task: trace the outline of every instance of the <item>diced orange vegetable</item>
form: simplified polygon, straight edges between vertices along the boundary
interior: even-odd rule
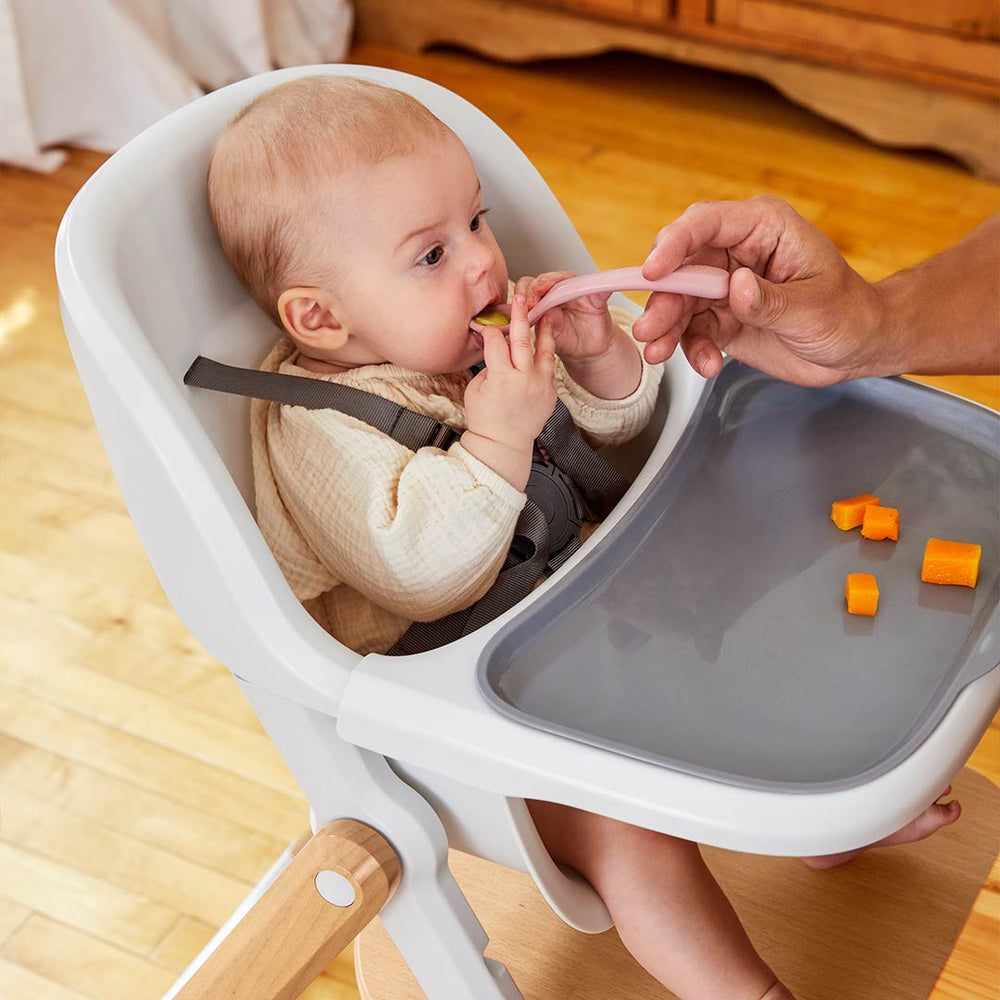
[[[868,506],[880,504],[880,499],[876,496],[865,494],[834,502],[831,508],[831,518],[837,527],[846,531],[862,525],[865,510]]]
[[[875,540],[898,540],[899,530],[899,511],[895,508],[876,505],[869,505],[864,511],[861,533],[864,538]]]
[[[876,580],[873,575],[864,573],[853,573],[847,575],[845,592],[848,612],[853,615],[874,616],[877,610],[879,597],[879,592]]]
[[[959,585],[974,588],[977,584],[982,548],[977,544],[963,543],[930,538],[926,545],[921,571],[921,581],[946,585]]]

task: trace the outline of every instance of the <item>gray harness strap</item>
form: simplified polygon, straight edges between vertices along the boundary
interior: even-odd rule
[[[579,509],[573,488],[578,489],[592,514],[603,519],[628,488],[629,482],[583,439],[564,403],[558,400],[536,443],[552,461],[534,461],[525,504],[515,527],[514,538],[504,566],[490,590],[472,606],[433,622],[414,622],[386,655],[409,655],[433,649],[468,634],[502,614],[529,593],[546,570],[555,571],[579,546],[579,527],[585,512]],[[413,451],[429,446],[445,449],[461,434],[456,429],[371,393],[326,380],[235,367],[198,356],[183,378],[187,385],[315,409],[332,408],[370,424]],[[558,522],[558,550],[553,553],[553,528]]]
[[[414,622],[388,651],[386,655],[408,655],[434,649],[471,633],[509,609],[529,594],[544,573],[549,562],[548,535],[548,523],[542,510],[529,499],[520,513],[515,529],[515,538],[512,550],[523,547],[525,541],[534,546],[534,551],[526,558],[520,559],[509,554],[505,566],[488,592],[473,605],[432,622]]]
[[[454,428],[381,397],[349,386],[320,379],[235,367],[198,355],[183,378],[185,384],[227,393],[253,397],[315,409],[335,409],[365,422],[381,431],[411,450],[429,446],[445,449],[460,435]]]

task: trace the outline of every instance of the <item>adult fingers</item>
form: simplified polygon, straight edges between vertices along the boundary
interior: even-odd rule
[[[692,205],[677,219],[661,229],[655,238],[654,245],[642,268],[643,277],[653,280],[669,275],[690,256],[706,247],[729,248],[737,246],[757,231],[763,229],[773,233],[775,243],[793,209],[780,199],[768,196],[756,196],[745,201],[723,201],[699,202]]]
[[[811,326],[816,316],[818,304],[811,295],[806,281],[791,282],[782,284],[773,283],[757,275],[748,268],[741,268],[732,275],[730,281],[729,303],[733,313],[740,321],[755,327],[772,329],[779,333],[792,333],[804,326]]]
[[[701,299],[675,293],[657,292],[649,296],[643,313],[633,326],[633,335],[641,342],[654,342],[661,337],[675,335],[675,342],[684,331],[692,315],[717,304],[714,300]],[[703,264],[727,269],[729,264],[727,251],[716,248],[704,248],[685,258],[684,264]]]
[[[672,356],[683,333],[682,328],[676,327],[664,335],[646,344],[643,350],[643,356],[648,364],[652,365],[661,363],[666,361]]]
[[[636,340],[643,342],[649,342],[668,334],[680,324],[682,332],[694,310],[694,302],[691,296],[681,295],[673,293],[654,293],[648,300],[643,314],[635,321],[632,332]]]
[[[681,340],[681,347],[691,367],[706,379],[718,374],[724,361],[720,345],[722,337],[718,318],[712,311],[696,315]]]

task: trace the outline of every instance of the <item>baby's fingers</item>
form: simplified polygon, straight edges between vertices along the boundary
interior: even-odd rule
[[[511,320],[509,328],[509,356],[514,367],[520,371],[531,371],[534,361],[534,352],[531,341],[530,328],[527,321],[527,309],[524,293],[515,291],[511,307]]]
[[[481,335],[483,339],[483,355],[487,370],[499,371],[511,368],[511,357],[505,337],[496,327],[484,325]]]
[[[537,327],[534,350],[534,367],[537,372],[547,378],[554,378],[555,364],[555,341],[550,324],[543,323]]]
[[[555,271],[544,273],[536,277],[532,283],[528,298],[529,308],[533,306],[558,283],[574,276],[571,271]]]

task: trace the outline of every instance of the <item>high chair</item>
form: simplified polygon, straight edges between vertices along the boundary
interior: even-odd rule
[[[475,161],[512,276],[562,268],[585,274],[597,267],[542,177],[501,129],[464,100],[429,81],[377,67],[331,65],[276,71],[213,92],[162,120],[114,155],[86,184],[67,211],[57,238],[56,263],[65,329],[110,461],[155,570],[175,609],[199,641],[232,672],[309,800],[314,837],[293,859],[283,858],[237,916],[170,996],[294,997],[377,911],[429,1000],[511,1000],[521,995],[504,968],[484,958],[485,935],[447,868],[448,845],[529,873],[558,915],[583,932],[608,929],[607,909],[586,883],[557,867],[545,852],[524,803],[528,798],[558,801],[700,842],[768,854],[821,854],[868,844],[905,824],[935,799],[967,757],[999,704],[996,543],[984,537],[982,580],[966,606],[920,591],[951,658],[936,672],[919,649],[926,636],[900,641],[888,695],[877,707],[835,692],[865,690],[864,664],[849,652],[847,676],[834,683],[808,666],[820,647],[806,620],[782,645],[801,666],[801,694],[789,694],[789,669],[773,674],[748,661],[760,699],[748,698],[725,645],[750,613],[757,631],[781,631],[783,615],[763,597],[726,589],[726,579],[764,574],[810,593],[821,562],[841,559],[840,539],[790,544],[797,568],[775,561],[762,569],[730,558],[742,543],[734,527],[697,519],[732,490],[714,488],[698,456],[717,454],[716,468],[753,481],[755,464],[739,462],[765,439],[732,452],[712,437],[721,428],[755,425],[758,401],[791,433],[823,433],[831,407],[878,415],[915,411],[961,439],[982,468],[974,516],[989,528],[996,419],[972,405],[902,382],[822,393],[781,386],[731,363],[715,385],[705,384],[680,360],[668,361],[655,425],[614,459],[635,478],[627,496],[582,548],[529,598],[484,628],[442,649],[412,657],[358,656],[322,631],[294,598],[254,523],[247,400],[186,388],[181,378],[196,354],[255,368],[277,333],[233,276],[214,236],[206,205],[205,174],[210,145],[229,117],[263,89],[308,73],[359,76],[409,92],[457,132]],[[685,580],[705,560],[717,577],[688,591],[698,601],[657,601],[648,572]],[[825,531],[830,476],[817,466],[787,474],[804,491]],[[655,657],[633,675],[615,675],[645,649],[660,650],[656,616],[671,619],[677,657]],[[847,650],[865,639],[832,597],[819,599]],[[661,510],[671,506],[690,528],[664,550],[653,541]],[[622,694],[643,683],[675,692],[646,716]],[[784,698],[784,717],[811,717],[811,731],[797,738],[767,721]],[[749,491],[741,503],[759,535],[768,498]],[[611,650],[601,662],[588,663],[567,629]],[[581,624],[574,616],[596,592],[600,608]],[[820,697],[837,723],[822,733]],[[636,602],[622,579],[646,580]],[[715,537],[715,551],[700,551],[694,540]],[[858,719],[852,733],[834,733],[847,717]],[[786,753],[791,738],[811,752]]]

